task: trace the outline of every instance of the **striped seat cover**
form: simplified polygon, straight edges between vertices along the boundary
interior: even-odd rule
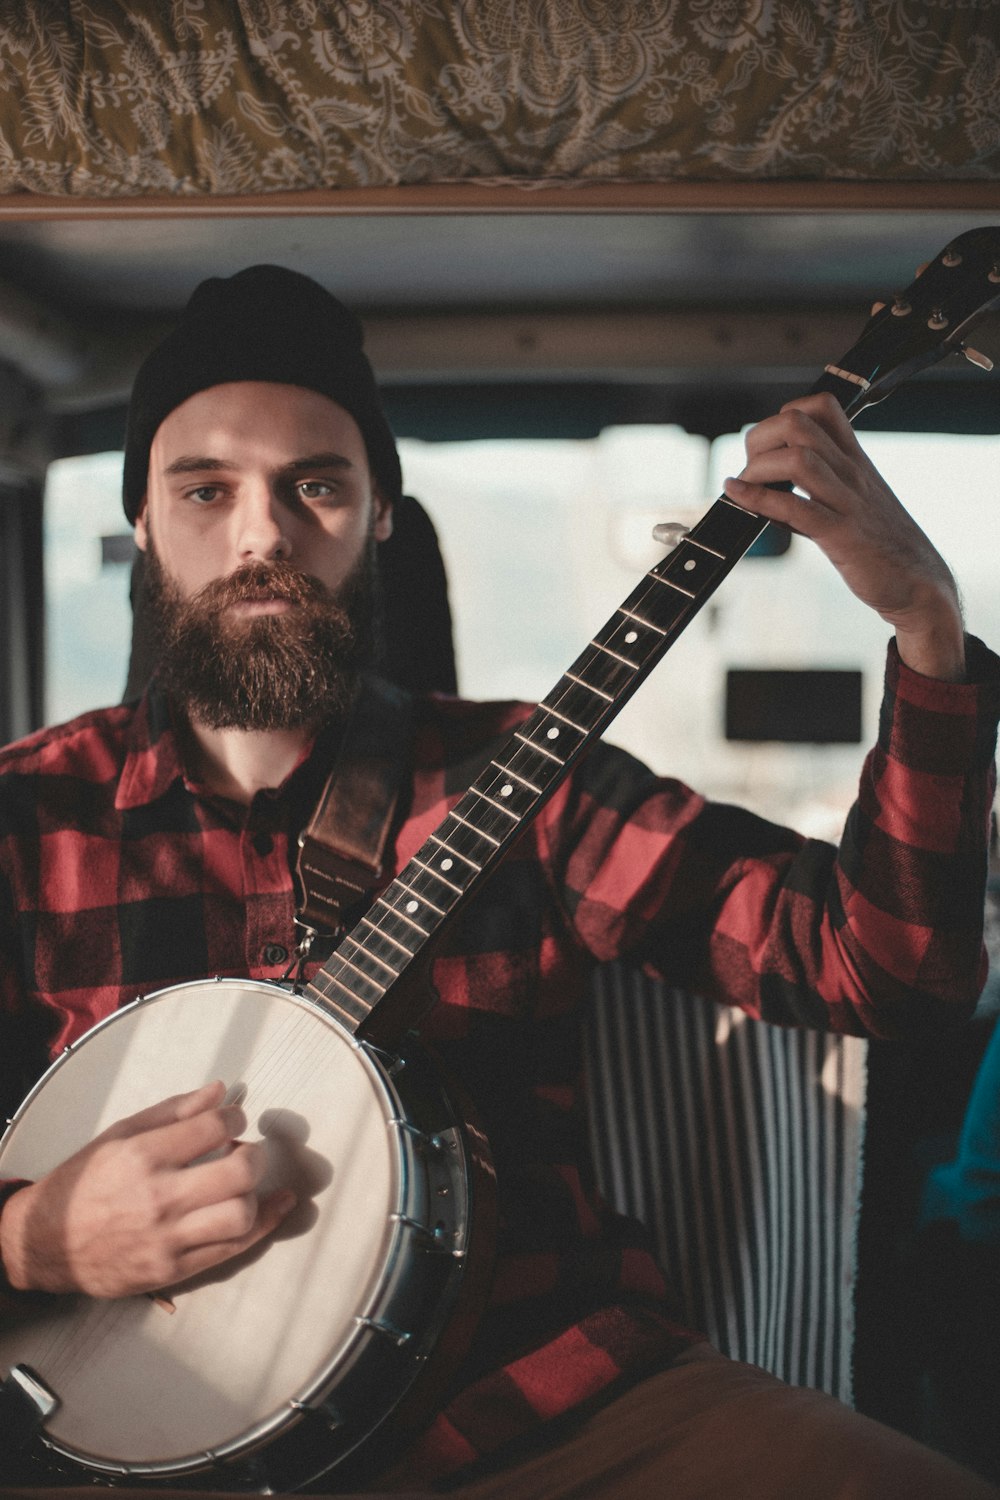
[[[610,965],[597,972],[586,1038],[592,1137],[600,1184],[615,1207],[645,1221],[683,1302],[687,1319],[727,1354],[762,1366],[793,1384],[813,1386],[851,1402],[854,1300],[867,1047],[863,1040],[769,1026],[665,986],[623,966]]]

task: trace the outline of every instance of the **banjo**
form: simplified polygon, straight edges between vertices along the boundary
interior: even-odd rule
[[[432,945],[458,906],[479,888],[518,835],[764,529],[766,522],[722,497],[665,558],[650,570],[309,982],[292,986],[226,977],[178,985],[137,1000],[93,1028],[57,1059],[17,1111],[0,1145],[0,1178],[36,1179],[73,1154],[109,1124],[171,1094],[223,1076],[251,1125],[244,1138],[265,1141],[269,1166],[263,1190],[290,1185],[299,1205],[268,1241],[234,1260],[155,1295],[106,1300],[72,1296],[30,1299],[0,1327],[0,1377],[7,1406],[23,1415],[32,1453],[61,1473],[105,1483],[186,1480],[211,1487],[289,1492],[314,1482],[372,1440],[415,1431],[433,1415],[448,1379],[469,1346],[489,1282],[494,1213],[489,1149],[470,1112],[412,1033],[432,997],[418,982]],[[982,228],[958,237],[909,289],[869,320],[855,346],[817,381],[852,417],[964,342],[976,320],[1000,306],[1000,228]]]

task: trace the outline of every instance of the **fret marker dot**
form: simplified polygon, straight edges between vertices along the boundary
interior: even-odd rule
[[[419,909],[419,903],[415,900],[411,900],[406,905],[405,910],[410,914],[416,913]]]
[[[686,571],[692,571],[696,567],[696,563],[695,559],[688,559],[683,566]]]
[[[447,871],[453,867],[453,861],[450,857],[446,857],[440,861],[440,869]]]
[[[547,738],[550,740],[554,740],[558,738],[560,732],[558,727],[553,726],[548,729],[547,734]]]
[[[512,794],[513,788],[512,784],[508,783],[502,786],[500,790],[500,795],[504,797],[508,797]]]
[[[625,643],[632,644],[636,642],[638,638],[638,633],[634,630],[629,630],[624,637]]]

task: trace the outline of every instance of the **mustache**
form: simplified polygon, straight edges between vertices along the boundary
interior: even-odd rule
[[[201,588],[188,602],[188,607],[195,610],[220,611],[234,604],[267,600],[280,600],[294,605],[327,604],[332,602],[330,591],[318,579],[302,572],[287,562],[280,561],[271,564],[258,562],[246,564],[225,577],[212,580]]]

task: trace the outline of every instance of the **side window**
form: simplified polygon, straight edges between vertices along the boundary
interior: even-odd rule
[[[122,454],[107,453],[57,461],[49,466],[44,501],[44,525],[46,620],[46,722],[59,722],[91,708],[120,701],[125,685],[131,637],[131,612],[129,602],[130,565],[134,543],[121,506]]]
[[[669,427],[623,427],[584,441],[399,442],[407,488],[425,505],[435,522],[445,557],[456,633],[460,690],[469,697],[542,697],[663,551],[650,536],[657,520],[694,523],[721,491],[722,479],[743,465],[743,440],[736,434],[712,443]],[[678,776],[717,798],[740,802],[820,837],[835,837],[854,795],[861,752],[875,734],[888,627],[852,598],[817,550],[795,538],[785,554],[741,562],[608,732],[659,771]],[[53,464],[46,493],[47,717],[50,723],[122,697],[132,631],[128,595],[132,540],[119,500],[121,455],[105,454]],[[873,460],[955,570],[971,629],[994,645],[1000,641],[1000,603],[994,554],[1000,438],[872,433],[862,439]],[[831,705],[811,722],[807,700],[828,690],[842,694],[843,723],[828,729]],[[727,715],[747,692],[774,697],[727,732]],[[791,691],[806,707],[804,724],[781,728]]]

